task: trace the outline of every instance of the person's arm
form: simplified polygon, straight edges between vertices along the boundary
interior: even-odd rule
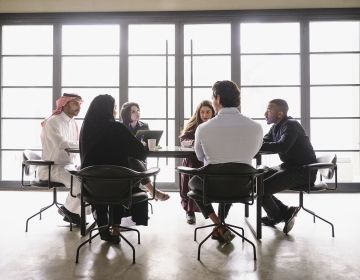
[[[194,147],[195,152],[198,159],[200,161],[204,162],[205,156],[205,154],[202,147],[200,139],[201,139],[201,135],[200,137],[201,132],[201,128],[198,127],[195,132],[195,136]]]
[[[146,158],[146,151],[143,144],[122,124],[121,123],[117,123],[118,128],[118,132],[121,136],[120,137],[124,139],[124,143],[128,144],[127,145],[126,148],[128,151],[129,156],[134,157],[132,158],[138,159],[144,161]]]
[[[272,133],[272,129],[270,129],[268,133],[264,135],[263,140],[264,143],[269,142],[273,142]]]
[[[281,133],[280,137],[277,141],[269,142],[264,142],[262,145],[261,150],[264,151],[269,151],[277,153],[286,153],[294,144],[298,136],[298,131],[296,123],[291,122],[287,122],[287,123],[283,125],[280,129],[281,129],[280,133]]]
[[[56,122],[47,122],[45,126],[45,132],[46,136],[51,142],[56,143],[60,150],[64,150],[66,148],[73,148],[78,147],[78,142],[76,141],[68,141],[61,132],[59,124]]]

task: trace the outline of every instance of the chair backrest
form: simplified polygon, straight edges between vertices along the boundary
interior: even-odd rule
[[[234,202],[243,200],[247,198],[252,198],[253,196],[256,178],[260,171],[247,164],[239,163],[224,163],[222,164],[213,164],[205,166],[201,169],[200,174],[204,181],[204,198],[208,197],[211,201],[226,202]]]
[[[125,167],[110,165],[96,165],[94,166],[90,166],[82,169],[76,174],[82,181],[82,193],[84,200],[91,203],[108,204],[121,204],[131,206],[132,189],[141,179],[140,173]]]
[[[337,157],[336,154],[329,154],[331,153],[327,154],[317,157],[317,162],[319,163],[323,163],[332,164],[332,167],[323,169],[320,169],[319,172],[321,176],[327,179],[332,179],[335,173],[335,169],[337,161]]]
[[[41,158],[41,156],[35,152],[31,150],[24,150],[23,153],[23,163],[25,164],[24,171],[26,176],[30,176],[34,174],[37,169],[37,166],[33,165],[28,165],[27,166],[26,161],[33,160],[40,160]]]

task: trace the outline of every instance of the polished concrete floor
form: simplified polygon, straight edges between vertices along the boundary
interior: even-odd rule
[[[276,280],[289,279],[360,279],[360,194],[317,194],[304,197],[308,208],[319,209],[318,214],[323,214],[335,223],[335,238],[331,237],[330,227],[320,221],[314,224],[310,215],[300,211],[293,230],[285,237],[280,224],[277,229],[264,228],[262,241],[256,241],[243,220],[243,207],[233,206],[228,221],[235,224],[244,225],[245,235],[256,244],[258,260],[254,263],[251,246],[235,238],[232,244],[222,247],[215,241],[210,239],[202,248],[202,262],[197,261],[197,243],[193,241],[193,226],[185,223],[185,215],[180,207],[178,193],[171,193],[171,200],[164,202],[153,202],[154,214],[150,216],[149,227],[139,227],[141,234],[141,244],[136,246],[136,264],[132,265],[131,252],[127,244],[123,241],[118,245],[110,245],[96,238],[92,245],[81,249],[80,264],[75,264],[75,248],[82,241],[78,227],[71,233],[67,225],[53,208],[44,213],[42,221],[35,219],[30,222],[29,232],[25,233],[25,219],[51,199],[51,193],[20,191],[16,192],[0,191],[0,217],[1,227],[0,250],[0,279],[137,279],[207,279],[272,279]],[[279,197],[290,204],[297,204],[297,194],[280,194]],[[207,223],[200,214],[197,214],[197,225],[203,225]],[[125,233],[129,240],[136,244],[135,233]],[[199,238],[205,236],[206,229],[199,234]],[[60,200],[64,199],[66,193],[60,193]]]

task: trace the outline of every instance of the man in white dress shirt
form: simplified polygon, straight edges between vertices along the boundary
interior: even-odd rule
[[[75,165],[75,154],[68,154],[65,150],[65,148],[73,148],[78,147],[79,128],[74,118],[79,114],[82,101],[82,98],[77,94],[65,94],[56,101],[56,108],[51,116],[42,122],[41,143],[42,141],[42,159],[54,161],[55,165],[51,169],[51,181],[63,183],[69,189],[71,185],[71,175],[65,170],[65,166],[70,165]],[[79,225],[80,223],[80,199],[73,197],[69,193],[64,204],[60,209],[59,214],[64,215],[64,221],[70,222],[64,213],[70,218],[72,223]],[[48,180],[48,167],[40,167],[38,172],[40,180]],[[80,184],[77,180],[73,180],[73,194],[76,195],[80,192]]]
[[[253,157],[255,156],[261,147],[263,134],[261,125],[247,117],[241,114],[238,108],[240,104],[240,91],[237,85],[231,81],[218,81],[212,86],[213,94],[212,99],[214,108],[217,114],[215,117],[206,122],[199,125],[195,133],[195,138],[194,149],[199,160],[204,162],[204,165],[213,164],[226,163],[230,162],[243,163],[251,165]],[[220,218],[214,211],[212,205],[204,205],[202,201],[196,201],[205,218],[210,218],[214,224],[220,224]],[[212,238],[224,242],[230,242],[235,236],[224,227],[218,226],[213,230]],[[190,189],[202,190],[202,181],[198,176],[193,176],[189,183]],[[225,213],[218,213],[226,217],[231,205],[227,203]]]

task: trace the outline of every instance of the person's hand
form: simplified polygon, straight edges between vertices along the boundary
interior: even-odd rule
[[[145,148],[147,145],[145,141],[141,140],[141,142]]]

